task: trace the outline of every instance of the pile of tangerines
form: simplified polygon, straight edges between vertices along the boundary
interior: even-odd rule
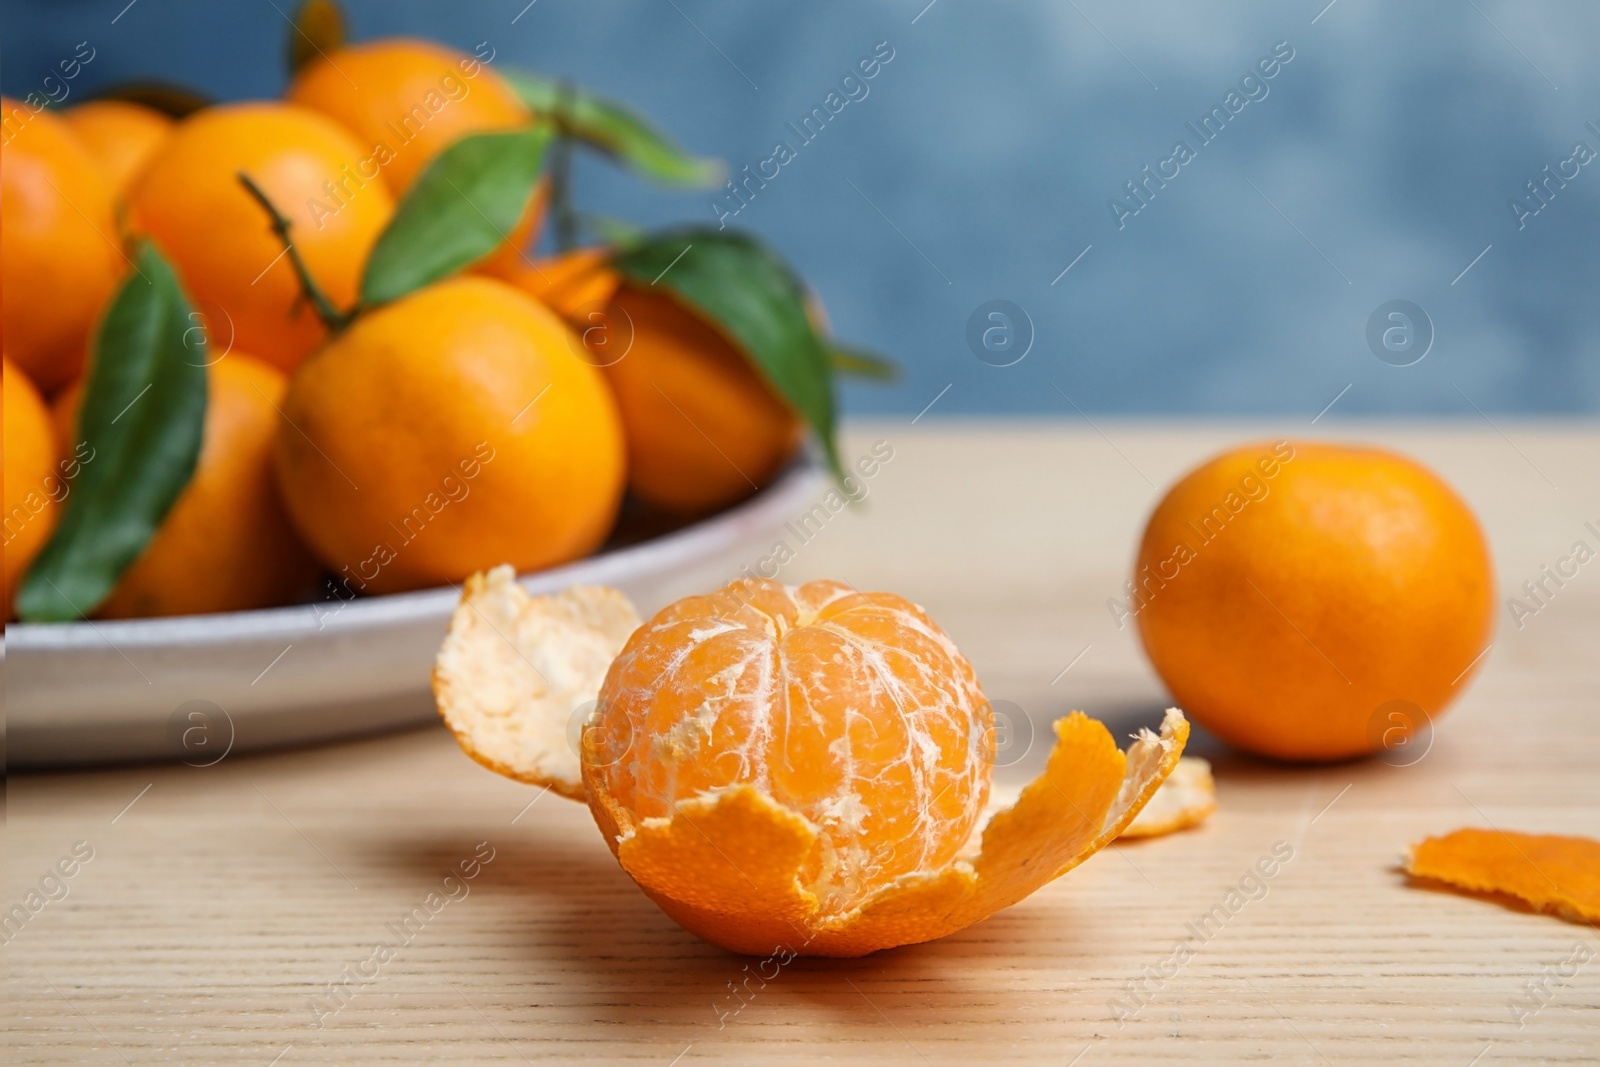
[[[753,578],[672,605],[643,623],[620,592],[587,587],[533,599],[514,575],[581,558],[617,535],[626,497],[649,529],[725,508],[773,480],[810,432],[835,471],[833,372],[886,375],[883,361],[829,340],[820,308],[791,270],[755,239],[710,227],[644,234],[610,219],[595,227],[604,242],[580,248],[570,179],[573,148],[592,148],[659,182],[697,185],[717,174],[616,102],[473,55],[410,39],[347,45],[332,0],[306,0],[295,26],[292,81],[284,100],[210,106],[149,88],[55,112],[29,101],[3,100],[4,605],[29,621],[184,614],[256,608],[306,599],[321,574],[338,597],[465,583],[432,676],[440,711],[466,751],[496,772],[586,801],[620,865],[682,926],[737,951],[851,956],[950,934],[1020,900],[1112,842],[1203,822],[1216,804],[1204,762],[1179,763],[1190,727],[1177,708],[1122,752],[1108,730],[1077,712],[1059,721],[1043,774],[987,821],[997,728],[972,666],[920,606],[829,581],[792,588]],[[1195,718],[1238,747],[1285,760],[1337,760],[1413,742],[1484,659],[1493,622],[1493,576],[1486,539],[1467,505],[1429,470],[1385,451],[1282,441],[1232,450],[1189,472],[1156,507],[1114,616],[1134,622],[1155,669]],[[1506,888],[1538,906],[1589,919],[1595,891],[1488,877],[1531,851],[1558,872],[1593,862],[1595,842],[1461,833],[1416,849],[1411,870],[1473,889]],[[548,212],[560,254],[529,258]]]
[[[246,609],[305,600],[321,579],[342,596],[440,586],[504,561],[525,572],[585,557],[618,533],[620,512],[652,530],[726,507],[766,485],[793,457],[809,426],[832,458],[832,369],[848,356],[825,338],[819,310],[796,277],[756,240],[706,228],[647,234],[610,224],[603,243],[578,248],[570,185],[572,147],[592,148],[662,183],[705,184],[719,168],[684,153],[623,107],[578,89],[431,43],[397,38],[350,45],[304,23],[329,5],[307,4],[297,34],[309,42],[283,100],[158,109],[137,92],[56,110],[4,100],[5,605],[25,619],[150,616]],[[529,256],[547,213],[554,216],[561,252],[542,260]]]

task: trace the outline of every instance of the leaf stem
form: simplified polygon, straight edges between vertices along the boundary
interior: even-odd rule
[[[279,211],[261,188],[244,172],[240,171],[237,176],[239,181],[270,217],[273,230],[283,244],[288,258],[298,278],[305,297],[329,331],[335,333],[339,332],[353,320],[355,312],[341,313],[316,283],[290,236],[291,221]]]
[[[551,116],[556,128],[555,142],[552,146],[551,179],[551,200],[556,226],[556,241],[558,252],[566,253],[577,245],[579,221],[572,202],[571,187],[572,150],[571,113],[574,89],[571,83],[564,80],[557,87],[555,106]]]

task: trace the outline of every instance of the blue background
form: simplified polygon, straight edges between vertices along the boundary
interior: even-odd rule
[[[1118,2],[1105,0],[913,0],[779,4],[732,0],[493,0],[449,3],[351,1],[356,38],[403,33],[495,48],[497,64],[522,63],[634,102],[685,146],[741,166],[762,161],[858,60],[887,40],[895,58],[738,216],[791,258],[819,291],[842,338],[891,353],[907,370],[896,386],[846,386],[849,412],[932,412],[1315,413],[1348,386],[1329,417],[1359,413],[1594,412],[1600,408],[1600,160],[1587,166],[1520,230],[1507,201],[1583,141],[1599,151],[1600,5],[1587,0],[1335,0]],[[7,0],[0,66],[7,95],[26,95],[83,39],[98,53],[73,86],[75,95],[118,80],[159,75],[231,99],[282,92],[288,0]],[[1121,231],[1107,204],[1145,164],[1155,165],[1202,115],[1283,39],[1296,58]],[[711,193],[672,193],[648,187],[595,161],[580,166],[580,207],[650,222],[714,219]],[[1437,335],[1426,359],[1402,368],[1378,360],[1364,337],[1373,310],[1397,297],[1422,306]],[[1006,368],[980,362],[966,343],[968,317],[992,298],[1024,308],[1036,334],[1026,359]]]

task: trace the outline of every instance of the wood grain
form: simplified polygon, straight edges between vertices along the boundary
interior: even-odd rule
[[[1461,895],[1408,886],[1396,863],[1408,841],[1465,825],[1600,834],[1600,562],[1595,562],[1519,630],[1505,613],[1483,671],[1415,766],[1362,762],[1308,769],[1265,764],[1198,740],[1217,766],[1219,813],[1201,830],[1112,849],[1020,905],[945,941],[843,962],[798,959],[736,998],[748,963],[683,934],[617,868],[583,807],[492,776],[465,758],[438,727],[317,749],[231,757],[212,767],[148,766],[9,778],[6,905],[21,901],[81,840],[94,854],[4,945],[11,1062],[88,1064],[613,1063],[1082,1063],[1592,1063],[1600,1056],[1600,932]],[[1124,733],[1157,720],[1164,695],[1127,632],[1107,612],[1157,488],[1221,445],[1282,430],[1273,426],[1099,423],[855,425],[845,444],[852,457],[883,439],[895,454],[869,481],[866,507],[818,521],[783,573],[791,580],[828,575],[921,600],[971,655],[992,698],[1015,702],[1040,733],[1054,716],[1080,706]],[[1319,424],[1318,431],[1388,441],[1432,464],[1463,491],[1486,521],[1507,596],[1600,521],[1600,437],[1592,427],[1477,423],[1417,429]],[[1276,846],[1294,853],[1226,922],[1191,931]],[[1582,944],[1594,955],[1519,1022],[1511,1005]],[[340,1011],[319,1015],[313,1003],[347,968],[367,970]],[[1043,744],[1000,773],[1010,783],[1032,774]],[[492,852],[467,880],[458,864]],[[400,947],[369,967],[380,940]],[[1193,957],[1174,963],[1174,946],[1185,937]]]

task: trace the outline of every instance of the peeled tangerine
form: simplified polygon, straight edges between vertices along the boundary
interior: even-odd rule
[[[993,717],[969,662],[919,607],[889,593],[859,593],[841,582],[815,582],[796,588],[762,580],[738,581],[713,594],[682,599],[642,625],[620,592],[579,587],[551,597],[530,597],[505,566],[470,577],[435,665],[434,687],[441,714],[469,755],[499,773],[586,801],[621,866],[667,914],[696,935],[734,951],[765,955],[781,945],[801,955],[854,956],[956,932],[1027,896],[1104,847],[1132,822],[1177,764],[1189,731],[1182,713],[1169,710],[1159,736],[1144,730],[1124,755],[1104,726],[1077,712],[1058,722],[1046,770],[1010,807],[979,826],[991,784]]]

